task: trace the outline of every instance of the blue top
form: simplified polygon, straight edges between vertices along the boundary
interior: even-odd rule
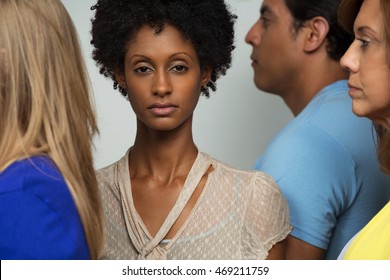
[[[365,118],[359,118],[352,113],[351,99],[348,95],[347,81],[342,80],[327,86],[316,95],[300,114],[279,133],[255,165],[255,169],[259,169],[272,176],[279,185],[289,204],[291,223],[294,228],[291,235],[317,247],[327,250],[326,259],[336,259],[345,244],[386,204],[390,197],[390,177],[385,175],[381,172],[377,161],[375,147],[375,134],[373,130],[371,121]]]
[[[66,183],[54,164],[48,157],[40,156],[35,156],[28,159],[16,161],[0,174],[0,259],[89,259],[89,251],[79,215]]]

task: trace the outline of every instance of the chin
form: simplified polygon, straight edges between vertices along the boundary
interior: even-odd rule
[[[352,99],[352,112],[356,115],[360,117],[366,117],[371,119],[370,116],[373,112],[366,107],[368,106],[363,106],[366,104],[364,104],[365,102],[361,100],[358,100]]]
[[[161,124],[157,125],[154,125],[149,127],[158,132],[167,132],[175,130],[178,126],[167,124]]]
[[[265,92],[270,92],[267,90],[267,86],[261,81],[255,77],[254,84],[255,82],[255,85],[257,88],[258,89]]]
[[[357,116],[362,117],[368,117],[368,115],[363,112],[362,112],[358,109],[352,108],[352,112]]]

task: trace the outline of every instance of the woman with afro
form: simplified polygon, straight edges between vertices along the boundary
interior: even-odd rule
[[[198,150],[193,138],[192,127],[193,114],[201,93],[209,98],[209,89],[215,91],[217,78],[225,74],[231,63],[231,53],[233,49],[235,16],[231,14],[223,0],[134,0],[130,1],[100,0],[92,8],[96,12],[92,22],[92,33],[93,57],[103,75],[112,79],[115,87],[128,99],[137,117],[137,128],[135,141],[123,157],[115,163],[98,171],[98,179],[102,196],[106,227],[106,241],[103,258],[114,259],[279,259],[284,257],[284,239],[290,231],[288,207],[278,187],[270,177],[260,172],[238,170],[227,165]]]

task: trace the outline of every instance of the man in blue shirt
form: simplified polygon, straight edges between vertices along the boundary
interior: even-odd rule
[[[339,60],[352,41],[352,37],[338,27],[336,17],[339,0],[263,0],[260,11],[260,18],[247,33],[246,40],[253,48],[251,56],[255,83],[260,90],[281,96],[296,118],[279,133],[255,165],[255,169],[259,169],[272,176],[277,182],[288,201],[293,229],[287,241],[287,259],[336,259],[345,244],[383,207],[390,197],[390,178],[382,173],[376,159],[375,142],[371,121],[356,117],[352,112],[347,83],[348,74],[339,66]]]

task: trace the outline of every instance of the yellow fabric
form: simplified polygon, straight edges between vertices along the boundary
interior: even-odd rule
[[[390,259],[390,201],[362,230],[356,237],[352,242],[351,245],[347,251],[344,259],[357,260],[369,260]]]

